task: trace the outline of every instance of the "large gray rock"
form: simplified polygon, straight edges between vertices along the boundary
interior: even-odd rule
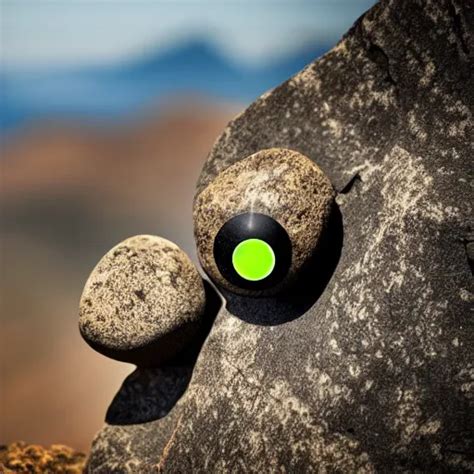
[[[262,96],[228,126],[212,150],[200,178],[198,193],[223,169],[261,149],[276,147],[293,149],[315,160],[339,191],[337,201],[342,218],[344,238],[338,263],[319,297],[305,313],[262,323],[258,303],[241,299],[221,310],[199,355],[187,390],[167,416],[142,425],[106,426],[94,444],[89,465],[93,472],[151,471],[178,472],[325,472],[472,471],[473,412],[472,317],[468,315],[473,292],[470,254],[472,189],[467,176],[472,167],[472,107],[474,96],[471,55],[474,47],[473,3],[459,0],[384,1],[369,10],[332,51],[274,90]],[[276,317],[289,306],[272,306]],[[125,438],[127,450],[113,450]],[[260,307],[272,303],[262,299]]]

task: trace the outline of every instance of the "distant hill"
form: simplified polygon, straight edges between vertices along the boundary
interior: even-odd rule
[[[210,43],[197,39],[176,46],[166,51],[154,52],[119,64],[73,69],[37,70],[0,73],[2,88],[0,99],[0,129],[7,130],[31,120],[70,118],[104,119],[125,117],[143,109],[182,94],[194,94],[241,102],[250,102],[264,92],[288,78],[327,50],[326,46],[308,47],[276,62],[256,67],[244,66],[233,62],[219,53]]]

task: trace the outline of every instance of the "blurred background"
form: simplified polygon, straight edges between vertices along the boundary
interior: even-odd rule
[[[195,259],[191,211],[195,183],[207,153],[228,121],[262,93],[280,83],[335,45],[339,38],[373,2],[364,0],[254,1],[190,0],[186,1],[106,0],[1,0],[0,19],[1,46],[0,99],[1,180],[0,185],[1,218],[0,443],[18,440],[42,444],[63,443],[87,451],[92,438],[101,425],[108,405],[132,366],[112,361],[90,350],[80,338],[77,326],[78,303],[84,282],[94,265],[107,250],[128,236],[143,233],[158,234],[176,242]]]

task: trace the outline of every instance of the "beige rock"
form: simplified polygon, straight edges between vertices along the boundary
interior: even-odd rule
[[[141,235],[127,239],[110,250],[99,262],[88,279],[81,298],[79,324],[81,334],[93,348],[110,357],[143,365],[158,365],[184,348],[200,328],[205,306],[205,292],[202,279],[194,265],[188,257],[178,246],[162,238],[148,235]]]
[[[283,283],[291,280],[311,257],[316,249],[329,218],[335,194],[334,190],[329,180],[319,167],[311,160],[298,152],[286,149],[273,148],[260,151],[234,164],[223,171],[206,187],[196,196],[194,207],[194,228],[199,259],[206,273],[218,284],[232,291],[242,292],[221,275],[214,259],[213,250],[215,237],[221,228],[229,219],[243,213],[253,212],[265,214],[271,217],[284,227],[290,238],[292,246],[292,259],[288,274]]]

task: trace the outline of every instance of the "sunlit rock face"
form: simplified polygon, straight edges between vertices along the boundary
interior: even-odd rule
[[[92,472],[105,472],[112,467],[144,472],[151,468],[169,472],[225,472],[400,471],[431,470],[460,472],[472,470],[473,409],[472,323],[468,314],[472,299],[471,190],[467,175],[472,166],[472,110],[474,90],[470,57],[474,48],[473,11],[470,2],[434,0],[421,2],[382,1],[363,16],[332,51],[274,90],[261,97],[226,127],[209,155],[198,184],[198,194],[225,168],[260,150],[275,147],[295,150],[314,160],[331,181],[338,193],[336,200],[342,220],[343,239],[335,268],[317,299],[301,314],[261,321],[259,304],[284,313],[292,302],[281,306],[267,299],[240,300],[221,309],[195,363],[192,377],[182,397],[167,415],[140,425],[107,425],[94,443],[89,465]]]

